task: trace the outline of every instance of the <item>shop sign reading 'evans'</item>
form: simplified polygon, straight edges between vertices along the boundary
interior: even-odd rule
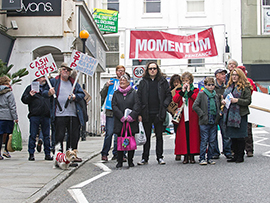
[[[61,16],[61,0],[22,0],[21,9],[17,10],[15,11],[17,12],[8,12],[8,16]]]
[[[168,33],[160,31],[131,31],[130,38],[130,59],[139,59],[143,58],[148,59],[177,58],[181,59],[186,58],[203,58],[217,56],[217,50],[213,33],[212,28],[203,31],[192,35],[187,36],[175,35]]]

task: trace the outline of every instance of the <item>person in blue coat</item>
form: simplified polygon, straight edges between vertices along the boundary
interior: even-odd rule
[[[79,134],[81,125],[85,125],[82,107],[81,107],[79,103],[85,96],[85,95],[80,85],[77,82],[72,94],[70,95],[74,81],[73,77],[70,77],[72,69],[68,65],[68,64],[64,62],[59,70],[60,75],[50,80],[52,86],[49,90],[49,86],[46,86],[43,92],[43,97],[50,97],[56,93],[57,99],[52,98],[51,113],[51,119],[54,124],[55,128],[55,144],[60,143],[62,144],[64,140],[66,129],[69,134],[69,137],[67,141],[67,148],[71,148],[72,150],[77,149],[78,145],[79,138]],[[81,158],[78,158],[74,161],[78,162],[82,162]],[[61,108],[57,104],[57,100],[60,104]],[[68,105],[65,105],[68,99]]]

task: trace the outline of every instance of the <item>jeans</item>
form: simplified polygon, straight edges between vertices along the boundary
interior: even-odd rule
[[[78,117],[62,116],[64,117],[56,117],[55,120],[55,144],[59,144],[58,143],[62,144],[64,140],[66,130],[67,128],[68,136],[69,134],[66,144],[67,149],[71,148],[73,150],[78,148],[79,135],[80,127],[80,122]]]
[[[118,135],[113,134],[114,126],[114,117],[112,117],[106,116],[106,125],[105,130],[106,128],[106,134],[104,140],[103,148],[101,152],[102,156],[107,156],[110,154],[108,153],[111,147],[112,137],[114,135],[114,148],[112,152],[114,156],[117,156],[117,136]]]
[[[230,156],[231,154],[231,139],[225,135],[225,130],[222,124],[221,125],[222,120],[221,118],[220,123],[220,125],[219,125],[221,132],[222,138],[223,152],[225,156]],[[218,144],[217,136],[216,135],[215,141],[215,145],[214,149],[213,156],[219,156],[220,154],[220,152]]]
[[[200,148],[200,161],[203,160],[205,160],[205,156],[207,147],[208,144],[207,160],[209,160],[212,158],[213,150],[215,146],[215,139],[217,130],[217,126],[214,124],[210,124],[206,125],[200,125],[200,133],[201,137]]]
[[[36,116],[31,116],[30,119],[30,133],[28,145],[28,150],[29,154],[34,154],[36,145],[36,137],[39,131],[39,127],[41,124],[41,130],[43,134],[44,150],[45,155],[50,155],[50,118],[46,117]]]
[[[158,161],[161,158],[163,158],[163,139],[162,135],[163,131],[163,122],[159,120],[157,116],[151,116],[150,114],[149,121],[150,122],[143,122],[143,124],[147,139],[146,143],[143,146],[143,150],[142,159],[145,159],[143,160],[148,161],[149,157],[150,147],[151,140],[151,136],[152,124],[154,123],[155,132],[156,138],[156,156]]]

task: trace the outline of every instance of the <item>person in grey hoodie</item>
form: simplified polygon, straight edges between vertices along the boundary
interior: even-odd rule
[[[12,133],[13,129],[14,122],[18,123],[18,117],[16,107],[15,99],[10,86],[10,82],[11,80],[6,76],[2,76],[4,77],[0,77],[0,110],[1,108],[0,115],[0,160],[1,160],[5,159],[1,156],[1,152],[3,137],[3,135],[6,134],[5,146],[5,150],[3,154],[5,157],[9,158],[11,157],[7,149],[8,135]]]

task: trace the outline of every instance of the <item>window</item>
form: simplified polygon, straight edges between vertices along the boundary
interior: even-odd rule
[[[205,59],[188,59],[188,67],[204,67]]]
[[[114,10],[119,12],[119,0],[107,0],[107,9],[110,10]]]
[[[262,3],[262,13],[263,31],[261,31],[265,34],[270,34],[270,0],[263,0]]]
[[[105,40],[109,48],[109,50],[110,51],[106,52],[106,67],[111,68],[115,68],[118,64],[119,66],[119,38],[118,36],[116,37],[105,37]]]
[[[161,0],[144,0],[144,13],[160,13],[161,11]]]
[[[187,13],[203,13],[204,11],[204,0],[187,0]]]

